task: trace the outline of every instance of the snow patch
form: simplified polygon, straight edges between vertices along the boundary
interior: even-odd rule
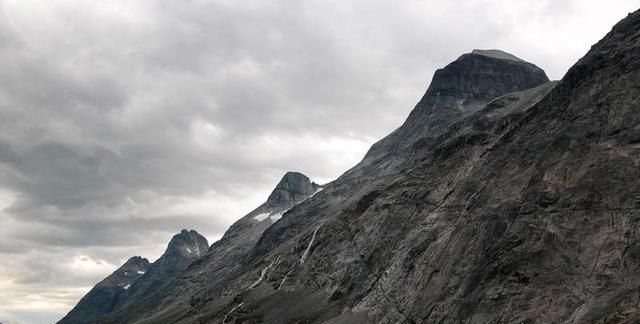
[[[270,217],[271,213],[272,212],[264,212],[266,213],[261,213],[253,217],[255,220],[260,221],[260,222],[265,220]]]
[[[124,290],[128,290],[130,288],[131,284],[128,284],[123,287]]]
[[[225,324],[228,317],[229,316],[238,308],[242,306],[245,303],[243,302],[234,307],[227,313],[223,319],[222,324]]]
[[[288,277],[294,270],[296,268],[292,268],[292,269],[288,271],[280,283],[277,289],[278,290],[280,290]]]
[[[296,205],[301,203],[311,198],[315,195],[323,190],[325,188],[319,188],[317,189],[309,196],[305,198],[296,204]]]
[[[266,267],[262,270],[259,279],[250,286],[249,289],[252,289],[259,285],[261,283],[265,276],[274,264],[279,262],[280,256],[279,256]]]
[[[320,226],[321,225],[317,226],[313,233],[312,237],[306,249],[301,258],[300,263],[303,264],[311,248],[316,236],[318,229],[319,231]]]
[[[190,249],[192,248],[186,247],[187,254],[188,252],[190,254],[194,252]]]
[[[323,190],[325,188],[320,187],[322,188],[318,188],[314,193],[309,196],[310,199],[312,197]]]
[[[142,275],[146,273],[143,271],[137,271],[137,274]]]
[[[284,212],[276,213],[270,216],[271,221],[274,223],[280,219],[281,219],[285,211]]]

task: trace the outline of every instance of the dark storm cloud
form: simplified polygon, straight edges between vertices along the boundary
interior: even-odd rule
[[[0,298],[17,301],[0,307],[0,316],[65,312],[80,294],[134,253],[157,258],[172,234],[185,227],[198,229],[212,239],[220,236],[231,222],[258,205],[285,171],[295,169],[322,181],[333,179],[359,159],[371,143],[397,127],[422,95],[434,70],[473,48],[502,48],[541,66],[556,79],[636,3],[632,0],[606,5],[573,1],[400,1],[173,1],[165,0],[109,1],[58,0],[44,3],[36,0],[0,0],[0,233],[0,261],[0,278]]]

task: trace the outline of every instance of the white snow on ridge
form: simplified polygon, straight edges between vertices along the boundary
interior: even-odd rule
[[[146,273],[143,271],[137,271],[137,274],[142,275]]]
[[[296,205],[301,203],[311,198],[317,194],[317,193],[321,192],[324,188],[318,188],[316,191],[306,198],[297,203]]]
[[[273,214],[270,217],[271,221],[274,223],[280,219],[281,219],[285,211],[282,212]]]
[[[266,213],[261,213],[253,217],[255,220],[260,221],[260,222],[265,220],[270,217],[271,213],[272,212],[264,212]]]
[[[267,219],[271,219],[272,223],[274,223],[278,221],[278,220],[282,218],[283,214],[290,210],[291,209],[287,209],[280,212],[275,212],[271,211],[260,213],[254,216],[253,219],[257,220],[257,221],[261,222]],[[324,189],[325,188],[318,188],[314,193],[295,204],[296,205],[297,205],[303,202],[312,197]]]
[[[312,197],[323,190],[324,188],[321,187],[317,189],[313,194],[309,196],[309,198]]]
[[[131,284],[128,284],[122,288],[125,290],[128,290],[130,288]]]
[[[260,213],[252,218],[254,219],[261,222],[270,219],[274,224],[277,220],[281,219],[283,214],[289,210],[285,210],[280,212],[275,213],[271,211],[271,212]]]

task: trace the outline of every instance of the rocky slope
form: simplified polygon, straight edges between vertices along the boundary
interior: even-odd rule
[[[140,278],[148,271],[150,264],[148,260],[138,256],[134,256],[128,260],[117,270],[95,286],[92,290],[83,297],[76,306],[60,323],[81,323],[83,319],[94,318],[107,313],[112,312],[122,297],[131,286],[133,282]]]
[[[640,177],[640,10],[625,18],[557,83],[548,82],[540,69],[509,54],[493,50],[468,53],[435,74],[429,89],[402,127],[377,144],[357,166],[313,196],[292,207],[258,236],[236,249],[238,239],[216,242],[205,256],[192,264],[182,275],[156,293],[92,322],[99,323],[574,323],[640,323],[640,243],[639,230]]]
[[[382,173],[394,173],[399,167],[412,153],[411,146],[418,141],[433,138],[447,129],[452,122],[481,109],[490,101],[502,95],[532,88],[550,81],[543,70],[508,53],[497,50],[475,50],[463,55],[445,67],[436,71],[428,89],[402,126],[372,146],[372,147],[361,162],[343,175],[341,181],[356,182],[366,182]]]
[[[340,215],[355,201],[383,182],[392,174],[414,163],[416,147],[424,146],[426,141],[436,141],[445,128],[438,123],[450,124],[482,108],[498,96],[506,94],[514,90],[533,89],[506,95],[492,105],[492,114],[508,110],[524,110],[539,100],[553,87],[541,69],[501,52],[504,57],[491,57],[477,53],[466,54],[437,73],[427,92],[405,124],[395,132],[374,146],[362,162],[316,195],[294,207],[272,226],[272,212],[264,212],[282,200],[277,188],[266,203],[233,225],[220,242],[214,243],[208,255],[194,263],[184,275],[154,296],[104,318],[100,322],[130,322],[159,323],[182,322],[207,322],[236,307],[231,314],[224,314],[229,320],[245,311],[247,306],[240,296],[248,292],[262,291],[266,282],[278,281],[275,291],[288,290],[297,285],[306,259],[312,257],[313,245],[308,242],[321,234],[322,218]],[[279,257],[263,259],[263,254],[272,252],[279,247],[299,256]],[[421,127],[415,118],[423,120],[438,120],[438,122]],[[443,90],[457,85],[468,90]],[[309,302],[317,307],[324,303],[316,300]],[[284,310],[279,306],[271,310],[276,314]],[[282,207],[275,211],[276,219],[280,218]],[[483,89],[470,94],[464,92],[471,89]],[[293,315],[304,317],[304,312],[298,314],[294,307]],[[307,186],[306,195],[316,188]],[[273,318],[274,322],[280,323],[281,318]],[[330,264],[335,261],[324,260],[323,263]],[[292,297],[304,301],[304,296]],[[484,95],[481,91],[491,92]],[[348,253],[349,248],[342,250]]]
[[[116,271],[97,285],[81,299],[77,306],[68,313],[59,323],[81,324],[124,307],[129,303],[145,297],[154,293],[180,274],[195,260],[200,258],[209,248],[207,240],[195,231],[183,230],[171,239],[165,252],[158,260],[150,264],[147,259],[137,256],[131,258]]]
[[[287,172],[272,191],[266,202],[233,224],[223,237],[209,248],[206,239],[194,231],[183,231],[172,238],[165,253],[151,265],[144,259],[134,257],[85,296],[75,308],[59,323],[64,324],[102,323],[110,317],[120,313],[129,314],[129,309],[137,309],[139,301],[158,300],[156,292],[177,289],[185,291],[201,289],[201,282],[175,280],[178,276],[182,276],[190,265],[193,269],[189,274],[197,273],[202,274],[200,270],[207,271],[207,268],[222,268],[234,266],[240,256],[254,245],[264,230],[280,219],[286,211],[322,190],[322,186],[313,182],[306,176],[298,172]],[[147,269],[134,272],[145,275],[126,281],[109,279],[117,273],[133,273],[127,270],[129,264],[133,259],[147,262]],[[105,282],[115,291],[107,308],[96,302],[96,290],[100,291]],[[188,300],[190,294],[176,296]],[[165,285],[174,284],[173,288],[163,289]],[[127,323],[127,319],[120,323]]]

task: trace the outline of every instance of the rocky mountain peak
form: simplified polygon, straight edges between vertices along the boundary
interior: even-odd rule
[[[483,108],[490,101],[506,94],[534,88],[550,81],[544,70],[511,54],[497,49],[485,50],[477,50],[464,54],[444,67],[435,71],[431,83],[426,92],[401,127],[374,145],[361,163],[352,169],[354,175],[362,175],[364,166],[376,169],[390,169],[405,159],[412,145],[425,138],[432,138],[442,133],[454,122]],[[380,163],[383,167],[375,163]]]
[[[183,229],[179,234],[174,235],[168,245],[165,255],[170,254],[178,254],[188,256],[199,256],[203,254],[207,251],[209,246],[206,238],[194,230],[189,230]]]
[[[122,268],[123,267],[129,267],[133,268],[138,267],[142,268],[146,267],[150,264],[148,260],[147,259],[140,256],[134,256],[130,258],[123,264]]]
[[[151,265],[149,261],[145,258],[139,256],[135,256],[130,258],[118,269],[111,275],[111,284],[118,286],[122,286],[132,282],[147,271]]]
[[[327,185],[324,192],[293,207],[318,187],[302,174],[289,171],[277,185],[268,201],[234,224],[206,255],[189,265],[186,257],[168,252],[128,288],[111,286],[100,295],[91,293],[80,302],[93,306],[63,324],[178,323],[369,323],[640,323],[638,284],[640,275],[639,199],[640,195],[640,116],[637,112],[640,101],[640,10],[621,22],[557,83],[547,83],[545,74],[533,65],[499,50],[477,50],[466,54],[437,72],[427,93],[403,126],[374,146],[363,163],[348,174]],[[169,245],[178,247],[193,234],[185,229]],[[103,307],[124,300],[130,303],[118,307]],[[170,264],[171,257],[185,263]]]
[[[460,104],[474,104],[476,100],[484,104],[489,100],[508,93],[529,89],[550,81],[544,71],[532,63],[524,61],[509,53],[495,49],[493,50],[474,50],[470,53],[464,54],[445,67],[436,71],[431,84],[421,102],[423,104],[441,103],[441,100],[433,100],[442,98],[449,99],[465,100],[469,102],[460,102]]]
[[[321,186],[313,182],[305,175],[303,173],[288,171],[276,186],[268,198],[267,204],[274,207],[279,206],[285,206],[288,208],[301,201],[307,198],[319,189],[321,188]]]
[[[145,273],[150,267],[150,263],[147,259],[140,256],[134,256],[127,260],[113,275],[118,276],[125,278],[130,278],[134,279]]]

